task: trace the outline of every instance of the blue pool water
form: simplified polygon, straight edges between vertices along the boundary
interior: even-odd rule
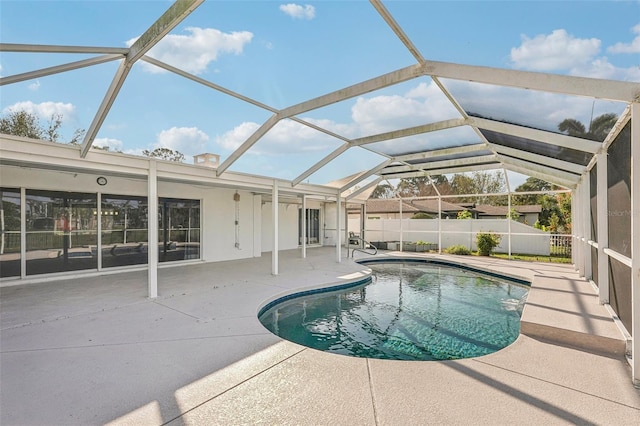
[[[260,313],[259,319],[268,330],[285,339],[312,348],[351,356],[384,359],[417,360],[448,360],[481,356],[497,351],[511,344],[519,336],[521,311],[528,292],[527,286],[482,275],[455,267],[413,262],[368,263],[373,272],[371,282],[342,290],[303,295],[270,305]]]

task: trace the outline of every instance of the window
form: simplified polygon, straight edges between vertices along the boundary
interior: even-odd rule
[[[159,240],[159,261],[164,262],[200,258],[200,200],[195,200],[159,198],[159,217],[160,219],[158,236]]]
[[[0,278],[20,276],[21,244],[20,232],[21,228],[20,207],[20,189],[0,188]]]
[[[102,261],[102,266],[106,268],[111,267],[148,263],[148,206],[146,197],[139,197],[112,195],[102,195],[101,210],[101,239],[102,247],[101,251]]]
[[[97,217],[93,214],[97,206],[97,198],[96,194],[32,190],[26,190],[26,274],[31,275],[97,268]]]

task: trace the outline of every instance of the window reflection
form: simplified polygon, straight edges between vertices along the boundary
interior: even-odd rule
[[[67,192],[26,190],[26,274],[30,275],[97,268],[97,219],[93,213],[96,209],[97,199],[96,194],[71,193]]]
[[[0,188],[0,278],[20,276],[21,243],[20,234],[20,189]]]
[[[147,264],[148,260],[148,206],[146,197],[140,197],[109,195],[103,195],[100,214],[101,218],[102,266],[106,268],[110,267],[140,264]],[[95,210],[94,215],[99,214]]]

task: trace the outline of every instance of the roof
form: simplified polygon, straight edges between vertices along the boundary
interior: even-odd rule
[[[630,103],[640,100],[640,86],[638,82],[545,73],[431,60],[428,53],[412,36],[412,27],[424,24],[422,14],[402,14],[403,20],[396,19],[397,4],[375,0],[359,6],[376,15],[378,24],[387,28],[389,37],[384,43],[393,43],[409,63],[345,85],[323,82],[324,93],[281,106],[258,100],[216,82],[215,75],[203,77],[163,57],[156,57],[152,50],[171,35],[176,35],[180,24],[192,15],[204,22],[211,22],[214,10],[216,23],[231,17],[215,1],[203,6],[204,0],[179,0],[172,4],[127,47],[81,45],[87,35],[67,27],[69,44],[35,44],[3,37],[0,51],[11,55],[40,53],[59,54],[64,63],[10,74],[8,66],[0,79],[4,88],[82,69],[92,69],[106,63],[117,64],[115,72],[99,73],[100,81],[91,77],[91,89],[100,93],[101,101],[80,107],[94,112],[77,155],[85,159],[99,135],[105,134],[104,124],[113,109],[133,98],[144,99],[151,94],[137,93],[136,87],[142,86],[141,77],[131,72],[136,64],[150,65],[176,79],[189,79],[194,90],[192,99],[213,95],[232,98],[240,111],[257,110],[262,118],[255,126],[244,129],[243,139],[212,173],[217,177],[223,176],[253,153],[259,155],[260,142],[287,125],[299,126],[298,136],[309,131],[332,141],[316,154],[312,165],[302,165],[294,153],[287,153],[287,147],[304,147],[305,141],[299,138],[285,141],[282,149],[298,172],[286,180],[294,187],[306,182],[319,171],[329,168],[339,158],[346,158],[345,165],[354,165],[359,157],[374,158],[375,162],[367,169],[340,173],[345,169],[338,167],[332,180],[339,183],[339,192],[349,194],[385,179],[438,175],[479,170],[507,170],[542,179],[565,188],[574,188],[604,146],[610,143],[630,119]],[[347,118],[352,112],[351,105],[371,93],[404,93],[410,81],[411,89],[427,87],[435,93],[423,103],[415,102],[416,112],[433,107],[441,113],[437,116],[415,115],[422,118],[392,127],[372,126],[370,131],[355,134],[327,119],[342,110]],[[567,117],[589,123],[589,112],[615,114],[615,124],[599,136],[583,133],[568,135],[558,129],[559,121]],[[146,78],[156,80],[155,91],[165,85],[163,78],[150,73]],[[327,69],[337,67],[347,75],[341,64],[327,58]],[[142,106],[153,115],[156,107],[151,101]],[[378,69],[385,68],[385,58],[376,62]],[[212,115],[224,115],[229,111],[215,110]],[[69,91],[77,85],[67,79]],[[267,67],[255,70],[257,78]],[[81,60],[70,59],[74,55],[83,55]],[[142,118],[137,125],[146,126]],[[561,99],[559,104],[548,99]],[[129,39],[124,33],[121,40]]]
[[[399,213],[400,207],[398,199],[368,199],[366,205],[367,213]],[[402,207],[403,213],[415,213],[420,211],[419,209],[411,205],[407,202],[403,200]]]
[[[465,208],[459,205],[447,202],[442,200],[439,207],[438,200],[434,199],[427,199],[425,200],[417,200],[411,201],[411,204],[418,208],[421,211],[428,213],[433,213],[438,214],[440,206],[442,213],[456,213],[465,210]]]
[[[505,206],[481,205],[477,205],[471,209],[475,211],[481,216],[506,216],[509,207]],[[520,214],[533,213],[540,213],[542,210],[542,206],[538,205],[515,205],[511,208]]]

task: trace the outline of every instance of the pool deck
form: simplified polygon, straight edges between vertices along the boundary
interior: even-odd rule
[[[625,341],[589,283],[579,279],[571,265],[519,262],[493,258],[432,256],[534,281],[523,315],[523,333],[511,346],[488,356],[458,361],[426,362],[360,359],[320,352],[282,340],[266,331],[255,317],[260,307],[273,298],[299,289],[341,282],[367,275],[367,268],[346,258],[337,264],[334,248],[309,249],[305,260],[297,250],[280,252],[280,275],[271,275],[271,256],[267,252],[260,258],[159,269],[159,298],[147,299],[146,270],[0,288],[0,425],[87,425],[91,424],[190,425],[292,424],[299,425],[414,425],[439,424],[472,425],[575,424],[632,425],[640,422],[640,390],[632,386],[630,368],[623,355]],[[384,253],[376,257],[396,257],[400,253]]]

